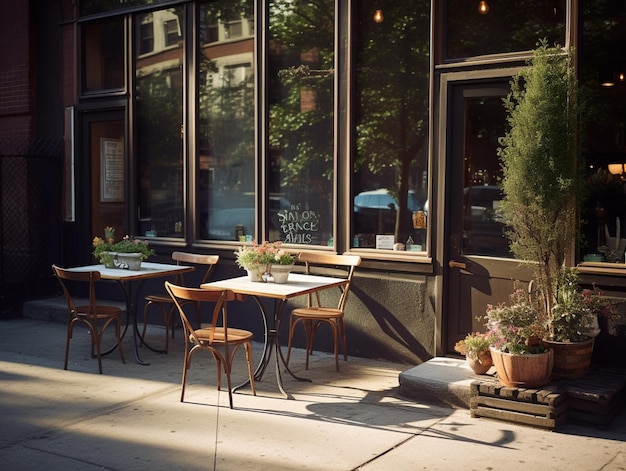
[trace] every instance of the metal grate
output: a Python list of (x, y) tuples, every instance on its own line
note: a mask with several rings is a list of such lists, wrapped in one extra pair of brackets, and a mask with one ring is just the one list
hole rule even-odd
[(3, 317), (17, 314), (24, 299), (41, 296), (53, 292), (53, 286), (50, 282), (50, 267), (54, 260), (58, 261), (62, 179), (62, 139), (50, 138), (30, 140), (20, 137), (0, 138), (0, 176), (2, 203), (0, 210), (0, 295), (1, 309), (0, 313)]

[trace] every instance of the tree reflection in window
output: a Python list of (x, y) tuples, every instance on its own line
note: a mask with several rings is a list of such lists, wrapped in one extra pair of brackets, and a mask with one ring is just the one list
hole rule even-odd
[(268, 177), (270, 191), (267, 217), (270, 239), (274, 234), (273, 229), (278, 223), (279, 229), (275, 236), (288, 243), (326, 245), (333, 234), (334, 195), (333, 188), (334, 150), (334, 1), (329, 0), (294, 2), (287, 0), (274, 0), (269, 3), (269, 145), (270, 173)]
[[(420, 225), (414, 229), (412, 218), (415, 209), (421, 210), (428, 196), (428, 147), (430, 2), (426, 0), (384, 1), (361, 1), (355, 3), (355, 73), (356, 77), (355, 112), (356, 154), (354, 159), (355, 179), (353, 194), (355, 198), (354, 237), (360, 247), (374, 247), (375, 234), (394, 234), (396, 242), (405, 242), (410, 235), (416, 247), (425, 250), (425, 231)], [(377, 208), (361, 208), (357, 206), (359, 194), (376, 190), (391, 195), (395, 200), (393, 207)], [(376, 22), (373, 17), (375, 10), (383, 8), (384, 21)], [(421, 208), (415, 208), (415, 198)]]

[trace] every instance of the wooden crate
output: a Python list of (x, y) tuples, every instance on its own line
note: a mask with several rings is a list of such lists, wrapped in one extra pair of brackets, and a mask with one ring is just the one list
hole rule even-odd
[(550, 385), (540, 389), (531, 389), (507, 387), (495, 381), (476, 381), (471, 384), (470, 412), (472, 417), (486, 417), (554, 430), (563, 425), (567, 418), (567, 396)]
[(568, 415), (574, 421), (592, 424), (602, 427), (607, 426), (624, 405), (626, 398), (626, 370), (609, 367), (598, 367), (593, 369), (584, 377), (576, 380), (562, 382), (560, 389), (568, 396)]

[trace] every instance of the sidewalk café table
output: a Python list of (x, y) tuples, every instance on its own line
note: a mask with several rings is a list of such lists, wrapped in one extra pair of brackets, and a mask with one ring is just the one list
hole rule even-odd
[[(254, 373), (255, 380), (260, 380), (270, 362), (273, 350), (275, 353), (275, 363), (277, 383), (280, 392), (287, 398), (292, 398), (285, 390), (282, 383), (281, 368), (281, 363), (289, 374), (295, 379), (301, 381), (311, 381), (309, 379), (296, 376), (288, 367), (281, 351), (279, 337), (279, 330), (282, 311), (288, 300), (292, 298), (313, 293), (327, 289), (346, 285), (348, 281), (340, 278), (290, 273), (288, 280), (285, 284), (278, 284), (269, 282), (253, 282), (246, 276), (201, 284), (201, 288), (216, 288), (233, 290), (239, 300), (245, 300), (245, 296), (251, 296), (255, 301), (261, 312), (264, 325), (264, 347), (262, 357)], [(271, 298), (274, 302), (274, 309), (272, 314), (267, 312), (260, 298)], [(234, 391), (250, 383), (247, 381), (233, 389)]]
[[(132, 327), (133, 343), (136, 361), (142, 365), (149, 365), (139, 355), (137, 338), (141, 338), (143, 346), (145, 345), (153, 351), (163, 353), (164, 351), (155, 350), (146, 343), (140, 336), (137, 321), (137, 304), (142, 287), (146, 280), (152, 278), (166, 277), (192, 271), (196, 268), (189, 266), (148, 262), (143, 261), (139, 270), (132, 270), (117, 268), (107, 268), (101, 264), (92, 265), (69, 268), (70, 271), (78, 272), (99, 271), (102, 280), (109, 280), (116, 281), (121, 288), (126, 305), (127, 315), (126, 325), (122, 334), (124, 338), (130, 322), (132, 321)], [(103, 355), (112, 352), (118, 345), (103, 353)]]

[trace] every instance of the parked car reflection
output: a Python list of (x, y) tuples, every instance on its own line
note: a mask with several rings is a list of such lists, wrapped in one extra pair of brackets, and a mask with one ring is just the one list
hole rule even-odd
[[(236, 240), (236, 225), (242, 225), (244, 234), (252, 235), (255, 234), (255, 209), (252, 203), (250, 207), (228, 208), (215, 209), (209, 212), (208, 223), (208, 238), (215, 240)], [(270, 196), (269, 240), (281, 240), (281, 229), (278, 214), (279, 211), (290, 207), (290, 202), (285, 198), (278, 196)]]
[(506, 228), (498, 211), (499, 204), (503, 197), (503, 192), (499, 186), (473, 186), (464, 188), (463, 195), (463, 206), (464, 210), (463, 221), (463, 249), (465, 254), (486, 255), (501, 257), (511, 257), (509, 246), (509, 241), (505, 234)]
[[(398, 204), (397, 199), (390, 193), (388, 189), (376, 189), (378, 190), (365, 191), (360, 193), (354, 197), (354, 232), (360, 234), (393, 234), (395, 230), (396, 215)], [(409, 227), (412, 227), (412, 215), (414, 211), (418, 211), (422, 209), (422, 205), (417, 198), (413, 191), (408, 191), (407, 212), (405, 216), (409, 222)]]

